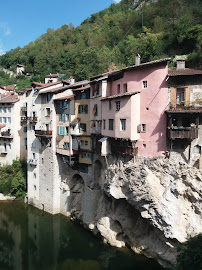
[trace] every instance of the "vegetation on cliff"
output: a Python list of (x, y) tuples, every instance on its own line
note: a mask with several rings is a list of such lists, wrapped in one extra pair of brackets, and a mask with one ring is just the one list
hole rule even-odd
[(27, 163), (24, 161), (18, 160), (14, 160), (12, 164), (13, 165), (6, 165), (0, 166), (0, 193), (2, 193), (5, 195), (15, 196), (18, 200), (19, 199), (23, 200), (25, 196), (27, 188)]
[(202, 268), (202, 234), (200, 234), (187, 240), (184, 245), (179, 248), (179, 254), (177, 257), (177, 264), (174, 270), (201, 270)]
[[(112, 4), (109, 8), (92, 15), (79, 26), (75, 28), (72, 24), (64, 25), (56, 30), (52, 29), (48, 29), (46, 34), (41, 35), (40, 37), (23, 48), (19, 47), (6, 53), (6, 54), (0, 57), (0, 65), (6, 68), (12, 68), (18, 63), (26, 65), (26, 71), (35, 75), (35, 81), (42, 81), (45, 74), (58, 72), (64, 74), (75, 76), (76, 80), (85, 79), (93, 75), (106, 71), (113, 62), (116, 67), (121, 67), (132, 64), (137, 53), (141, 54), (143, 62), (167, 56), (171, 57), (177, 54), (188, 54), (189, 65), (195, 65), (202, 62), (202, 2), (199, 0), (160, 0), (154, 3), (147, 5), (144, 1), (122, 0), (120, 3)], [(135, 3), (141, 4), (138, 9)]]

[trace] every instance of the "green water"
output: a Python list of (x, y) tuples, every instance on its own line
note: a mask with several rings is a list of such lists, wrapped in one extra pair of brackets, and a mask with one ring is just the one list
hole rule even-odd
[(163, 270), (154, 260), (145, 258), (144, 256), (136, 255), (127, 248), (119, 249), (111, 247), (102, 243), (100, 239), (88, 231), (78, 224), (61, 215), (52, 216), (39, 210), (21, 203), (15, 202), (0, 202), (0, 270), (61, 270), (151, 270)]

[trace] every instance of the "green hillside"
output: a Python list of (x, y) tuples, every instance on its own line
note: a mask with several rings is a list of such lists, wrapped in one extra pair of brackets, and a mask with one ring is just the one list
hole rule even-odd
[(64, 74), (75, 76), (76, 80), (86, 79), (93, 75), (106, 71), (110, 66), (123, 67), (134, 63), (135, 56), (138, 52), (142, 56), (142, 61), (148, 61), (167, 56), (172, 57), (178, 54), (188, 54), (188, 66), (200, 66), (202, 62), (202, 0), (159, 0), (157, 3), (143, 4), (141, 9), (136, 9), (137, 5), (134, 5), (134, 0), (123, 0), (117, 4), (113, 4), (107, 9), (93, 15), (87, 19), (79, 26), (75, 28), (72, 24), (64, 25), (56, 30), (52, 29), (48, 29), (46, 34), (41, 35), (40, 37), (23, 48), (19, 47), (6, 53), (6, 54), (0, 57), (0, 66), (9, 69), (18, 63), (26, 65), (26, 71), (35, 75), (34, 80), (42, 81), (45, 74), (58, 72)]

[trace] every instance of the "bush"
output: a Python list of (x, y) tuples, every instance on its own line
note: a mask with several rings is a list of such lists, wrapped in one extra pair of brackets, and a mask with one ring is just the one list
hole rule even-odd
[(14, 160), (12, 164), (13, 165), (6, 165), (0, 166), (0, 193), (2, 193), (5, 195), (15, 196), (18, 200), (19, 199), (23, 200), (26, 194), (27, 188), (27, 165), (25, 161), (18, 160)]

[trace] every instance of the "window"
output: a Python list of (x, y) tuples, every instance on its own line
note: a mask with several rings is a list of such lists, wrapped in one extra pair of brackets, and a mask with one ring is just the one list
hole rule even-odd
[(48, 103), (51, 99), (51, 94), (47, 94), (47, 101)]
[(69, 121), (69, 115), (67, 114), (59, 114), (59, 121), (66, 122), (64, 121)]
[(3, 123), (7, 123), (7, 118), (5, 117), (3, 117)]
[(64, 142), (63, 147), (63, 149), (68, 150), (69, 150), (70, 144), (68, 142)]
[(99, 95), (99, 84), (97, 84), (96, 87), (96, 95)]
[(3, 107), (3, 112), (6, 113), (7, 111), (7, 107)]
[(85, 141), (85, 146), (88, 146), (88, 141)]
[(185, 89), (183, 88), (177, 88), (176, 95), (176, 104), (183, 104), (184, 106), (185, 100)]
[(109, 130), (113, 130), (114, 122), (114, 120), (113, 119), (109, 119)]
[(84, 146), (84, 140), (81, 140), (80, 145), (83, 146)]
[(113, 101), (109, 100), (109, 110), (113, 109), (112, 108), (112, 102)]
[(92, 154), (88, 154), (87, 157), (88, 155), (88, 159), (92, 160)]
[(63, 103), (63, 107), (64, 109), (68, 108), (68, 102), (65, 100)]
[(0, 123), (2, 123), (2, 117), (0, 117)]
[(120, 94), (120, 84), (118, 84), (117, 87), (117, 94)]
[(25, 146), (27, 146), (27, 138), (25, 138), (24, 141)]
[(126, 119), (120, 119), (120, 129), (121, 131), (125, 131), (126, 129)]
[(87, 154), (86, 153), (82, 153), (81, 156), (83, 158), (87, 158)]
[(2, 107), (0, 107), (0, 113), (2, 113)]
[(24, 129), (24, 133), (28, 132), (27, 131), (27, 126), (25, 126)]
[(79, 105), (79, 109), (78, 107), (79, 112), (77, 113), (82, 114), (87, 114), (88, 112), (88, 105)]
[(8, 117), (7, 120), (8, 123), (11, 123), (11, 117)]
[(32, 131), (35, 131), (35, 125), (31, 125), (31, 127), (30, 127)]
[(124, 83), (123, 86), (123, 91), (124, 93), (128, 91), (127, 87), (127, 83)]
[(81, 99), (86, 99), (86, 92), (82, 92), (81, 95)]
[(31, 148), (36, 148), (36, 141), (34, 140), (31, 144)]
[(62, 136), (67, 135), (68, 135), (68, 127), (60, 126), (58, 126), (57, 129), (57, 134), (60, 135), (64, 135)]
[(147, 81), (143, 81), (143, 88), (147, 88), (148, 86), (148, 82)]
[(50, 117), (50, 108), (46, 108), (46, 117)]
[(80, 123), (80, 132), (86, 132), (86, 124), (82, 123)]
[(106, 125), (106, 120), (103, 120), (103, 128), (105, 131)]
[(141, 132), (146, 132), (146, 124), (141, 124)]
[(8, 107), (8, 111), (10, 114), (11, 110), (11, 107)]
[(119, 111), (120, 109), (120, 101), (116, 101), (116, 111)]

